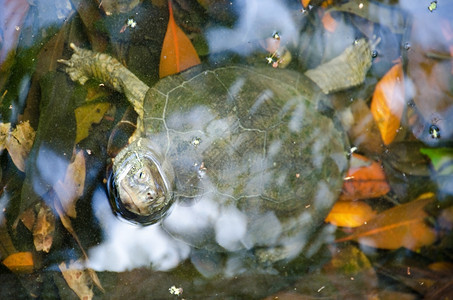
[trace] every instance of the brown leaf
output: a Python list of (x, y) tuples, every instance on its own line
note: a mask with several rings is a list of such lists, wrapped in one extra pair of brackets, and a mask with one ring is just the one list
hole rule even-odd
[(10, 255), (3, 260), (3, 264), (14, 273), (29, 273), (33, 272), (34, 264), (32, 254), (31, 252), (19, 252)]
[(336, 242), (341, 242), (354, 240), (362, 244), (377, 248), (388, 249), (396, 249), (403, 247), (411, 250), (415, 250), (423, 246), (430, 245), (436, 240), (436, 232), (425, 223), (425, 218), (429, 215), (423, 210), (426, 205), (434, 200), (434, 196), (431, 192), (422, 195), (414, 201), (391, 208), (378, 214), (375, 218), (371, 219), (368, 223), (357, 228), (353, 234), (347, 237), (336, 240)]
[(74, 229), (73, 229), (71, 220), (64, 212), (60, 202), (55, 198), (54, 201), (54, 207), (58, 214), (61, 222), (65, 228), (73, 237), (79, 246), (85, 259), (89, 258), (88, 257)]
[(379, 131), (379, 130), (374, 120), (369, 107), (363, 99), (357, 99), (351, 104), (350, 108), (350, 112), (353, 117), (352, 121), (348, 130), (348, 135), (350, 139), (352, 144), (358, 147), (359, 151), (367, 153), (380, 154), (383, 150), (383, 145)]
[(82, 150), (79, 150), (76, 154), (72, 163), (70, 163), (66, 171), (64, 182), (58, 180), (54, 187), (53, 187), (60, 201), (65, 214), (73, 218), (77, 217), (76, 216), (76, 202), (83, 194), (85, 181), (86, 171), (85, 158)]
[(404, 97), (404, 78), (403, 74), (402, 63), (398, 62), (389, 70), (377, 84), (372, 98), (371, 107), (371, 111), (375, 121), (377, 124), (380, 131), (383, 142), (387, 145), (391, 143), (397, 134), (405, 104)]
[(30, 125), (28, 121), (26, 121), (17, 125), (15, 129), (11, 132), (8, 132), (10, 128), (10, 123), (1, 124), (0, 129), (0, 150), (6, 148), (11, 158), (18, 169), (23, 172), (25, 171), (25, 162), (33, 144), (34, 140), (36, 134), (34, 130)]
[(337, 226), (354, 228), (362, 225), (374, 217), (376, 213), (367, 203), (360, 201), (337, 201), (332, 208), (328, 216), (326, 217), (325, 222), (327, 222)]
[(169, 0), (169, 21), (162, 48), (159, 69), (159, 77), (162, 78), (169, 75), (175, 74), (201, 63), (197, 53), (190, 40), (179, 27), (174, 20), (173, 12), (171, 3)]
[(93, 297), (92, 282), (91, 278), (86, 270), (84, 270), (80, 260), (74, 261), (76, 262), (71, 262), (68, 267), (63, 261), (59, 266), (60, 269), (65, 280), (69, 286), (77, 295), (81, 299), (85, 300), (92, 299)]
[(41, 203), (36, 221), (33, 230), (34, 243), (36, 251), (43, 251), (47, 253), (49, 252), (53, 242), (53, 236), (55, 232), (55, 220), (56, 222), (55, 216), (50, 208), (45, 203)]
[(340, 196), (340, 200), (353, 200), (371, 198), (382, 196), (386, 194), (390, 191), (390, 187), (388, 183), (384, 172), (379, 162), (372, 161), (363, 156), (353, 153), (351, 160), (351, 165), (345, 177), (343, 185), (343, 191)]
[(77, 128), (76, 138), (75, 142), (76, 144), (87, 137), (88, 137), (90, 128), (91, 128), (92, 124), (96, 124), (99, 123), (110, 106), (110, 103), (104, 102), (99, 103), (92, 103), (86, 104), (75, 109), (75, 113)]
[(35, 212), (33, 207), (30, 207), (21, 214), (19, 218), (27, 229), (31, 232), (33, 231), (34, 223), (35, 225), (36, 217)]

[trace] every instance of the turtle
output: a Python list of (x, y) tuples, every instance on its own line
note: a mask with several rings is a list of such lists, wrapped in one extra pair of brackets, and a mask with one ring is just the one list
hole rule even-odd
[(266, 249), (267, 260), (289, 259), (299, 254), (322, 223), (341, 191), (344, 175), (348, 167), (349, 144), (341, 126), (332, 115), (319, 108), (324, 95), (312, 80), (300, 72), (263, 66), (228, 65), (209, 67), (195, 67), (178, 74), (162, 78), (150, 88), (113, 57), (70, 45), (74, 52), (70, 60), (62, 60), (71, 79), (82, 84), (94, 76), (125, 95), (138, 114), (136, 131), (130, 139), (130, 143), (114, 158), (112, 175), (109, 180), (109, 197), (113, 212), (119, 217), (144, 226), (157, 223), (173, 236), (196, 248), (234, 252), (244, 249)]

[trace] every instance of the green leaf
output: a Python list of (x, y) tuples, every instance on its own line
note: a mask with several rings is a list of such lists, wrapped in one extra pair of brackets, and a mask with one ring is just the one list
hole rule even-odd
[(423, 154), (427, 155), (430, 159), (432, 163), (435, 170), (441, 175), (453, 175), (453, 148), (423, 148), (419, 150)]

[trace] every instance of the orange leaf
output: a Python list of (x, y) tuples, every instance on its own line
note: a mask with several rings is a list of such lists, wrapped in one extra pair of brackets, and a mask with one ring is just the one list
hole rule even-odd
[(305, 8), (309, 5), (310, 1), (311, 0), (301, 0), (302, 6)]
[(162, 48), (159, 69), (159, 74), (160, 78), (170, 75), (175, 74), (201, 63), (196, 51), (189, 39), (179, 27), (176, 23), (173, 16), (172, 6), (169, 0), (169, 20), (167, 29)]
[(341, 242), (354, 240), (362, 244), (377, 248), (388, 249), (396, 249), (403, 247), (411, 250), (415, 250), (423, 246), (432, 244), (436, 239), (436, 232), (426, 224), (424, 219), (428, 216), (424, 209), (426, 205), (434, 200), (434, 195), (431, 193), (425, 193), (415, 200), (408, 203), (397, 206), (382, 212), (368, 222), (368, 223), (357, 228), (353, 234), (347, 237), (336, 240), (336, 242)]
[(324, 27), (327, 31), (332, 33), (336, 30), (337, 26), (337, 23), (335, 19), (331, 16), (330, 12), (326, 12), (323, 16), (322, 18), (322, 22)]
[(387, 182), (385, 174), (381, 166), (378, 162), (372, 161), (363, 156), (353, 153), (351, 160), (351, 165), (345, 177), (343, 185), (343, 191), (340, 197), (340, 200), (355, 200), (360, 199), (373, 198), (385, 195), (390, 191), (390, 187)]
[(3, 264), (9, 269), (13, 272), (18, 273), (31, 273), (33, 270), (33, 266), (34, 266), (32, 254), (31, 252), (19, 252), (10, 255), (3, 260)]
[(374, 119), (377, 124), (381, 134), (384, 144), (388, 145), (393, 141), (398, 131), (404, 107), (404, 81), (402, 63), (399, 62), (391, 68), (377, 84), (374, 92), (371, 104), (371, 111)]
[(327, 222), (337, 226), (354, 228), (362, 225), (374, 217), (376, 213), (367, 203), (360, 201), (354, 201), (356, 202), (348, 201), (349, 202), (342, 201), (338, 201), (332, 208), (328, 216), (326, 217), (325, 222)]

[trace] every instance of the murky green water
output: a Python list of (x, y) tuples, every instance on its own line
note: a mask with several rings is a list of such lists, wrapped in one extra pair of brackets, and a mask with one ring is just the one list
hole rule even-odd
[[(30, 125), (13, 134), (2, 128), (0, 142), (5, 149), (1, 154), (0, 232), (1, 278), (0, 299), (55, 298), (208, 299), (306, 299), (422, 298), (443, 299), (453, 295), (453, 274), (452, 145), (453, 129), (452, 66), (453, 42), (452, 5), (442, 2), (372, 2), (350, 1), (324, 5), (314, 0), (305, 10), (299, 1), (201, 1), (174, 0), (172, 4), (175, 21), (194, 46), (206, 70), (231, 65), (292, 70), (267, 76), (269, 83), (253, 77), (245, 87), (256, 86), (245, 116), (264, 123), (291, 110), (287, 128), (276, 137), (258, 127), (244, 126), (246, 119), (237, 114), (243, 132), (258, 131), (256, 139), (244, 134), (216, 135), (225, 145), (211, 163), (197, 165), (197, 174), (206, 172), (218, 196), (199, 196), (187, 201), (183, 183), (174, 183), (180, 196), (163, 221), (149, 226), (136, 226), (114, 215), (109, 203), (107, 185), (112, 160), (135, 129), (137, 114), (130, 108), (125, 96), (109, 88), (103, 81), (90, 80), (84, 85), (73, 83), (58, 60), (71, 58), (70, 43), (114, 56), (149, 87), (159, 82), (159, 65), (174, 55), (184, 64), (188, 51), (162, 47), (167, 29), (178, 30), (169, 22), (167, 1), (153, 0), (127, 4), (111, 1), (37, 1), (1, 1), (0, 80), (2, 122), (15, 127), (28, 121)], [(165, 118), (165, 129), (152, 137), (161, 148), (171, 133), (200, 151), (218, 130), (232, 127), (229, 98), (242, 105), (241, 76), (217, 79), (217, 86), (202, 78), (203, 91), (190, 90), (191, 84), (173, 84), (187, 92), (170, 97), (183, 113)], [(335, 119), (309, 128), (311, 113), (304, 105), (302, 113), (290, 105), (293, 98), (283, 93), (289, 105), (276, 105), (278, 113), (263, 109), (258, 119), (252, 111), (276, 95), (283, 83), (293, 86), (302, 83), (301, 74), (342, 55), (343, 51), (364, 39), (370, 42), (371, 66), (363, 80), (326, 95), (315, 89), (321, 114)], [(349, 229), (322, 222), (336, 198), (349, 198), (334, 181), (353, 151), (377, 162), (386, 178), (359, 178), (352, 198), (371, 210), (356, 212), (350, 205), (340, 216), (378, 214), (377, 218), (359, 222), (372, 224), (372, 229)], [(315, 180), (300, 193), (301, 203), (261, 205), (273, 199), (255, 188), (266, 181), (288, 187), (288, 181)], [(280, 170), (273, 164), (273, 173), (255, 166), (265, 164), (247, 150), (262, 137), (264, 153), (286, 158)], [(384, 130), (372, 112), (377, 82), (391, 101), (379, 108), (383, 116), (400, 115)], [(347, 78), (361, 56), (350, 60), (352, 54), (342, 59), (340, 75), (333, 68), (318, 86)], [(299, 150), (307, 158), (306, 169), (290, 178), (281, 175), (299, 161), (287, 161)], [(341, 141), (331, 139), (332, 126), (346, 135), (346, 152), (325, 154), (324, 150)], [(202, 107), (188, 113), (182, 108), (194, 98), (188, 95), (210, 94), (198, 103)], [(189, 152), (169, 147), (166, 153), (178, 152), (176, 163), (195, 158)], [(284, 134), (293, 130), (294, 154), (284, 145)], [(295, 138), (299, 123), (308, 129), (307, 139)], [(388, 74), (399, 61), (404, 76)], [(214, 162), (223, 166), (221, 174), (209, 173)], [(359, 235), (352, 241), (334, 242), (354, 232)], [(240, 156), (231, 170), (221, 163)], [(391, 188), (379, 194), (371, 192), (382, 184)], [(226, 113), (210, 122), (211, 111)], [(173, 44), (183, 44), (185, 40), (172, 34)], [(402, 211), (389, 210), (404, 203)], [(213, 106), (205, 112), (201, 103)], [(80, 273), (67, 273), (66, 267)], [(145, 103), (145, 118), (150, 109)], [(391, 139), (387, 132), (397, 133)], [(20, 261), (10, 260), (16, 254)]]

